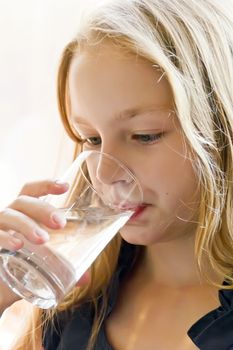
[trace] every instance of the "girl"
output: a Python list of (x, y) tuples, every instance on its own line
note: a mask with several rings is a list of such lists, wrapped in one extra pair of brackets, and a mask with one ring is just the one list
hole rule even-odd
[[(58, 99), (61, 116), (67, 132), (77, 143), (77, 149), (95, 149), (112, 155), (122, 161), (139, 178), (144, 194), (144, 204), (135, 219), (128, 222), (93, 265), (85, 285), (74, 289), (54, 312), (33, 310), (30, 319), (14, 345), (14, 349), (79, 350), (93, 349), (98, 350), (225, 350), (233, 348), (233, 257), (233, 181), (233, 96), (232, 92), (233, 72), (233, 2), (221, 0), (114, 0), (96, 4), (83, 18), (76, 37), (64, 50), (58, 74)], [(39, 245), (48, 239), (46, 232), (41, 230), (40, 223), (52, 228), (60, 228), (65, 222), (54, 209), (35, 197), (49, 193), (61, 193), (66, 190), (65, 184), (43, 183), (26, 185), (20, 197), (0, 214), (1, 246), (14, 250), (22, 247), (22, 242), (13, 242), (8, 230), (22, 231), (28, 239)]]

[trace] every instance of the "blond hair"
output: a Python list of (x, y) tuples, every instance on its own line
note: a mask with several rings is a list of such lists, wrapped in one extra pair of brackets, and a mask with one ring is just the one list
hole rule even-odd
[[(99, 0), (95, 6), (84, 14), (76, 38), (65, 48), (60, 64), (58, 76), (58, 100), (60, 113), (67, 132), (79, 145), (80, 141), (74, 133), (69, 123), (69, 110), (67, 78), (72, 57), (86, 48), (95, 47), (107, 39), (119, 47), (143, 58), (158, 66), (166, 76), (173, 92), (175, 109), (186, 140), (192, 150), (189, 155), (199, 179), (201, 192), (200, 209), (195, 247), (196, 260), (201, 271), (204, 256), (223, 280), (232, 280), (233, 254), (233, 98), (232, 90), (233, 84), (233, 0), (114, 0), (100, 2)], [(92, 266), (91, 282), (87, 287), (74, 290), (57, 309), (61, 310), (81, 304), (85, 300), (95, 300), (100, 294), (105, 295), (107, 285), (116, 267), (121, 242), (118, 237), (107, 248)], [(102, 310), (99, 314), (96, 308), (96, 317), (88, 348), (92, 348), (103, 318), (107, 295), (105, 296)], [(24, 340), (25, 345), (28, 341), (28, 335)], [(25, 350), (23, 345), (17, 349)]]

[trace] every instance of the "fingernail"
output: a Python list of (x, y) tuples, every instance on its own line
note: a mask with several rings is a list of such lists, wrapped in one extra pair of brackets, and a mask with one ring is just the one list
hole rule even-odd
[(22, 244), (22, 240), (18, 239), (19, 238), (12, 237), (11, 240), (14, 245), (17, 245)]
[(45, 230), (38, 228), (38, 230), (37, 228), (35, 232), (36, 234), (36, 235), (42, 238), (46, 241), (50, 240), (49, 239), (49, 235)]
[(59, 212), (55, 212), (51, 214), (51, 218), (55, 224), (58, 224), (63, 227), (63, 225), (64, 227), (66, 223), (66, 219), (63, 213)]

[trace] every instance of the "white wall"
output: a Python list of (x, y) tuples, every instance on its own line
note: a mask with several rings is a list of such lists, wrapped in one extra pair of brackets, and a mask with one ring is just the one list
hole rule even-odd
[(72, 151), (73, 145), (64, 133), (58, 114), (56, 103), (56, 72), (61, 51), (67, 42), (75, 36), (76, 24), (79, 17), (80, 7), (85, 3), (81, 0), (0, 0), (0, 208), (11, 200), (26, 181), (45, 178), (54, 178), (65, 168), (72, 158)]

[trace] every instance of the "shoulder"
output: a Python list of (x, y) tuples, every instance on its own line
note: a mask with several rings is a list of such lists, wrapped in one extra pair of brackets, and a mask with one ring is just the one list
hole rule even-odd
[[(31, 331), (32, 319), (39, 318), (39, 310), (34, 308), (32, 304), (23, 299), (15, 302), (10, 307), (6, 308), (0, 318), (0, 350), (15, 350), (22, 342), (27, 334)], [(41, 343), (41, 331), (39, 327), (35, 332), (33, 340), (36, 344), (37, 350), (43, 350)], [(29, 350), (29, 346), (24, 345), (25, 350)]]
[(219, 298), (221, 305), (220, 307), (210, 312), (203, 317), (199, 320), (192, 326), (188, 332), (188, 334), (193, 341), (200, 349), (207, 350), (211, 350), (215, 349), (222, 350), (233, 350), (233, 289), (227, 290), (223, 289), (219, 291)]

